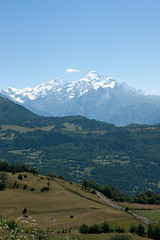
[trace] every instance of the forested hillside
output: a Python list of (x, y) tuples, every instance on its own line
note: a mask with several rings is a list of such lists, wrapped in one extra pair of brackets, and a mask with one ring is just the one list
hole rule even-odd
[(151, 126), (147, 125), (132, 125), (125, 127), (116, 127), (113, 125), (88, 119), (80, 116), (74, 117), (52, 118), (39, 117), (22, 107), (0, 97), (0, 161), (6, 160), (11, 163), (16, 162), (26, 163), (30, 167), (35, 166), (42, 173), (52, 172), (63, 175), (67, 179), (81, 183), (84, 178), (90, 180), (94, 180), (103, 185), (110, 184), (122, 190), (126, 193), (132, 195), (141, 191), (145, 191), (150, 188), (159, 194), (160, 190), (160, 157), (160, 124)]

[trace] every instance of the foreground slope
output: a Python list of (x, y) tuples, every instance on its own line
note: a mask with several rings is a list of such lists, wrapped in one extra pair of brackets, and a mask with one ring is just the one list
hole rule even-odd
[[(28, 219), (35, 219), (41, 229), (46, 230), (49, 228), (54, 229), (54, 231), (62, 230), (66, 226), (71, 226), (74, 230), (78, 230), (79, 226), (83, 223), (90, 225), (96, 223), (100, 223), (104, 221), (108, 221), (113, 226), (123, 226), (127, 232), (132, 224), (137, 224), (140, 222), (131, 216), (123, 211), (117, 210), (108, 206), (95, 195), (86, 192), (82, 190), (80, 186), (74, 183), (67, 182), (63, 180), (55, 178), (55, 179), (48, 178), (45, 176), (34, 176), (29, 173), (21, 173), (23, 177), (21, 181), (18, 178), (19, 173), (13, 175), (8, 173), (7, 188), (5, 191), (0, 191), (1, 205), (1, 214), (5, 213), (8, 214), (9, 212), (9, 219), (16, 219), (23, 216), (23, 209), (27, 208)], [(42, 187), (49, 186), (49, 192), (45, 191), (41, 192)], [(33, 187), (35, 191), (30, 191)], [(25, 184), (27, 186), (24, 191)]]

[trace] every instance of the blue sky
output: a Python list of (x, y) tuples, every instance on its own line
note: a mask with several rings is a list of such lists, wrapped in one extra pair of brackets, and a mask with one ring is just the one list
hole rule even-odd
[[(160, 0), (5, 0), (0, 0), (0, 89), (5, 89), (10, 86), (18, 88), (23, 88), (28, 86), (33, 87), (42, 83), (46, 83), (50, 80), (55, 77), (70, 81), (77, 80), (84, 76), (91, 70), (95, 70), (104, 75), (112, 77), (118, 81), (123, 82), (127, 82), (138, 89), (143, 89), (150, 92), (156, 89), (160, 90)], [(80, 72), (66, 73), (67, 68), (80, 70)]]

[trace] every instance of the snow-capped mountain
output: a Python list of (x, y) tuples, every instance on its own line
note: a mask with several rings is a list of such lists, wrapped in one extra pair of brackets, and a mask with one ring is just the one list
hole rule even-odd
[[(83, 78), (78, 81), (72, 82), (64, 82), (61, 80), (56, 78), (50, 81), (46, 84), (42, 84), (32, 89), (33, 88), (16, 89), (11, 87), (6, 90), (1, 90), (0, 93), (12, 100), (18, 102), (32, 111), (38, 114), (48, 116), (82, 115), (91, 118), (119, 125), (124, 125), (132, 123), (146, 123), (151, 124), (160, 122), (160, 97), (147, 96), (141, 91), (135, 89), (125, 83), (120, 83), (111, 78), (103, 76), (95, 71), (91, 71)], [(149, 116), (151, 112), (152, 116)]]

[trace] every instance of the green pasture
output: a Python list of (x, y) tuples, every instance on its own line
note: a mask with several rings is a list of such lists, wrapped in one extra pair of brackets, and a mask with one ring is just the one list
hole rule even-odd
[(152, 210), (134, 210), (136, 213), (148, 218), (156, 222), (160, 222), (160, 209), (154, 209)]

